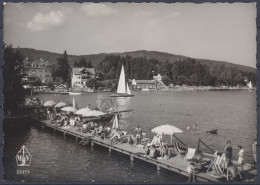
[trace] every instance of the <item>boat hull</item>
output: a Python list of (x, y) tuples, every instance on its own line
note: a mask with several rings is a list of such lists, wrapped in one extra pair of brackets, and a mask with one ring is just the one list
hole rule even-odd
[(218, 130), (219, 129), (213, 129), (215, 130), (210, 130), (206, 131), (206, 133), (217, 134)]
[(69, 95), (82, 95), (82, 93), (78, 92), (69, 92)]
[(129, 94), (112, 94), (111, 97), (133, 97), (135, 95)]

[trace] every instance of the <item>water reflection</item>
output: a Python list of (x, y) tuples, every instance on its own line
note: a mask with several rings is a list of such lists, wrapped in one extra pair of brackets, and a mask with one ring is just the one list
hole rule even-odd
[(115, 103), (115, 110), (118, 111), (122, 111), (129, 110), (131, 105), (130, 102), (131, 104), (131, 97), (118, 97), (114, 99)]

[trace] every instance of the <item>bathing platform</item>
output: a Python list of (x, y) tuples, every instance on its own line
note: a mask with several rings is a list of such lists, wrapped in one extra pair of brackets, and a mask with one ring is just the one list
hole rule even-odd
[[(187, 168), (189, 166), (189, 162), (185, 160), (185, 159), (178, 155), (174, 156), (167, 160), (163, 159), (154, 159), (149, 157), (145, 155), (145, 150), (140, 148), (138, 148), (134, 145), (130, 145), (127, 143), (111, 144), (108, 138), (103, 140), (99, 137), (94, 137), (90, 138), (92, 136), (90, 134), (78, 132), (75, 127), (66, 128), (57, 127), (57, 126), (53, 124), (52, 125), (50, 120), (46, 120), (48, 121), (41, 121), (42, 126), (45, 127), (53, 129), (55, 131), (53, 132), (58, 131), (62, 133), (63, 133), (64, 137), (67, 135), (74, 136), (76, 140), (76, 141), (80, 141), (85, 138), (89, 137), (91, 146), (94, 147), (94, 145), (99, 145), (104, 147), (108, 149), (108, 152), (116, 151), (117, 152), (127, 155), (132, 162), (136, 159), (152, 164), (156, 166), (158, 171), (162, 168), (169, 170), (174, 172), (188, 177)], [(226, 177), (217, 177), (211, 176), (210, 172), (201, 172), (197, 174), (197, 179), (198, 181), (202, 181), (219, 182), (226, 181)], [(253, 171), (248, 172), (256, 177), (256, 169), (255, 172)], [(213, 156), (209, 155), (205, 157), (212, 157), (213, 160)]]

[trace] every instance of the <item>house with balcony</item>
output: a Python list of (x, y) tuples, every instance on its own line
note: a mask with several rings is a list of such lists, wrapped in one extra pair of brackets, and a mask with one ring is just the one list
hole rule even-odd
[(88, 88), (87, 84), (90, 79), (95, 79), (95, 69), (93, 68), (72, 68), (71, 83), (71, 87), (74, 88), (79, 88), (81, 89)]
[(34, 78), (38, 78), (43, 83), (48, 83), (52, 81), (51, 66), (51, 64), (47, 61), (43, 60), (42, 58), (33, 60), (28, 59), (28, 57), (26, 57), (26, 58), (23, 63), (24, 63), (23, 75), (27, 77), (29, 79)]

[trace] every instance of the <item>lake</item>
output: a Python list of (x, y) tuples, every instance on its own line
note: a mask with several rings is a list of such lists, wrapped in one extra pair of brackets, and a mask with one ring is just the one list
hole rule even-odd
[[(148, 93), (136, 92), (134, 97), (126, 98), (116, 98), (116, 104), (119, 110), (130, 109), (134, 111), (120, 114), (120, 127), (127, 131), (132, 132), (139, 125), (147, 135), (146, 136), (151, 138), (155, 135), (151, 131), (152, 128), (164, 124), (170, 124), (182, 129), (184, 133), (175, 135), (180, 138), (187, 146), (197, 148), (199, 138), (215, 151), (222, 151), (229, 139), (232, 143), (233, 149), (233, 159), (237, 160), (237, 145), (242, 145), (245, 150), (246, 160), (251, 162), (252, 158), (251, 146), (256, 136), (256, 119), (257, 115), (256, 110), (256, 91), (240, 90), (236, 91), (204, 91), (182, 92), (150, 92)], [(4, 129), (5, 133), (4, 158), (4, 179), (18, 181), (89, 181), (102, 182), (107, 181), (116, 182), (180, 182), (187, 181), (187, 178), (169, 171), (163, 170), (157, 173), (155, 167), (139, 161), (131, 162), (126, 156), (115, 153), (110, 154), (104, 148), (96, 146), (93, 148), (76, 144), (74, 138), (67, 137), (64, 139), (62, 134), (55, 133), (51, 130), (28, 124), (28, 125), (13, 126), (6, 124)], [(90, 93), (78, 96), (46, 94), (36, 95), (44, 101), (51, 100), (58, 102), (63, 101), (67, 103), (72, 103), (73, 97), (80, 108), (86, 107), (89, 103), (93, 109), (96, 107), (96, 100), (99, 93)], [(22, 145), (25, 145), (31, 154), (32, 158), (29, 175), (22, 175), (16, 174), (17, 167), (15, 157)], [(194, 124), (198, 124), (198, 129), (189, 131), (185, 128)], [(206, 133), (206, 130), (218, 129), (218, 133), (214, 134)], [(201, 151), (209, 152), (206, 147), (201, 144), (200, 147)], [(164, 140), (170, 143), (170, 138), (165, 135)], [(107, 93), (103, 95), (111, 95)]]

